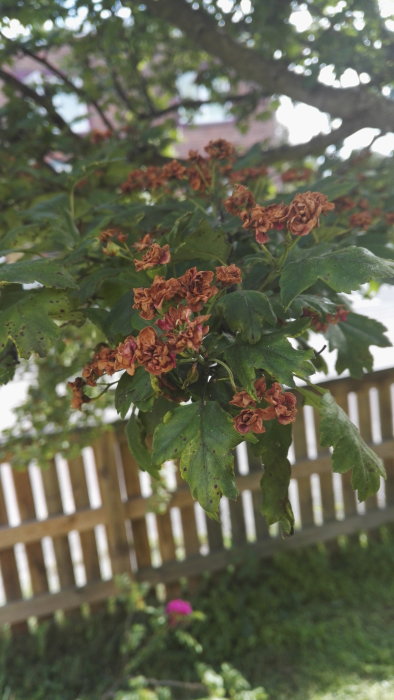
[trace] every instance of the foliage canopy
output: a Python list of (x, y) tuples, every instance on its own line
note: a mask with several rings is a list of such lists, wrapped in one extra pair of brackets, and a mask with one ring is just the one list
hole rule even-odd
[[(383, 18), (377, 1), (351, 2), (199, 2), (146, 0), (142, 3), (48, 0), (44, 3), (5, 3), (0, 42), (2, 87), (6, 99), (0, 110), (3, 138), (0, 178), (3, 206), (0, 215), (0, 380), (10, 382), (19, 363), (32, 375), (29, 397), (10, 436), (15, 442), (15, 462), (49, 458), (59, 449), (72, 449), (71, 431), (81, 427), (79, 446), (112, 419), (111, 404), (127, 422), (129, 445), (141, 467), (157, 476), (162, 461), (179, 458), (181, 473), (206, 511), (215, 518), (221, 495), (236, 497), (231, 451), (245, 438), (263, 463), (264, 512), (269, 522), (280, 521), (285, 532), (292, 532), (293, 518), (287, 495), (290, 471), (287, 453), (297, 409), (294, 388), (299, 379), (298, 404), (309, 403), (321, 414), (323, 445), (332, 445), (335, 470), (353, 469), (353, 484), (362, 500), (377, 489), (384, 467), (330, 397), (310, 385), (310, 377), (325, 364), (310, 342), (311, 332), (321, 332), (337, 355), (337, 372), (347, 370), (358, 379), (373, 367), (370, 345), (388, 346), (383, 325), (353, 313), (343, 293), (394, 279), (393, 244), (392, 162), (367, 148), (344, 161), (340, 151), (344, 138), (368, 126), (375, 137), (389, 132), (394, 122), (392, 94), (392, 22)], [(298, 146), (257, 144), (242, 154), (220, 139), (182, 162), (172, 160), (177, 120), (191, 118), (204, 104), (220, 104), (246, 129), (250, 118), (271, 119), (282, 94), (328, 113), (331, 131)], [(84, 106), (100, 127), (86, 132), (80, 116), (71, 121), (62, 107), (66, 96)], [(192, 74), (198, 98), (185, 95), (183, 76)], [(341, 76), (351, 68), (359, 83), (353, 87), (341, 87)], [(23, 59), (38, 67), (33, 79), (23, 80)], [(68, 411), (67, 380), (74, 392), (73, 404), (82, 414)], [(333, 84), (324, 83), (321, 72), (330, 65)], [(297, 24), (297, 13), (305, 18), (305, 30)]]

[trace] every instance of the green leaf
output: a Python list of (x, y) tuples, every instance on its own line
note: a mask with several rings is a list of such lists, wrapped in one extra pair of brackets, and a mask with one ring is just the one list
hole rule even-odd
[(293, 375), (308, 376), (316, 371), (310, 361), (313, 356), (313, 350), (296, 350), (285, 337), (274, 340), (265, 340), (264, 338), (252, 346), (245, 343), (236, 343), (224, 352), (226, 360), (238, 379), (241, 387), (254, 394), (253, 383), (256, 375), (255, 369), (264, 370), (280, 382), (289, 386), (294, 386)]
[(320, 445), (333, 447), (332, 460), (334, 471), (342, 473), (352, 470), (352, 488), (358, 491), (358, 497), (361, 502), (378, 491), (380, 484), (380, 477), (385, 477), (385, 472), (382, 460), (377, 455), (364, 441), (355, 425), (351, 421), (344, 411), (339, 407), (330, 393), (326, 392), (319, 396), (307, 389), (300, 389), (307, 403), (315, 407), (320, 415)]
[(243, 339), (252, 344), (256, 343), (261, 337), (265, 323), (267, 323), (272, 326), (276, 323), (276, 317), (274, 313), (269, 299), (266, 294), (258, 291), (250, 290), (234, 291), (228, 294), (221, 299), (216, 306), (216, 311), (222, 314), (227, 324), (231, 331), (242, 334)]
[(145, 371), (142, 367), (138, 367), (133, 377), (124, 372), (117, 386), (115, 393), (115, 407), (121, 418), (124, 419), (131, 405), (137, 406), (140, 410), (145, 411), (149, 410), (152, 406), (155, 394), (151, 384), (149, 373)]
[(294, 533), (294, 517), (288, 495), (291, 472), (291, 466), (287, 456), (292, 438), (291, 425), (282, 426), (276, 421), (270, 421), (266, 424), (266, 432), (258, 436), (258, 443), (250, 448), (252, 453), (260, 455), (263, 466), (263, 475), (260, 483), (263, 497), (262, 512), (266, 519), (268, 525), (278, 522), (283, 532), (288, 535)]
[(196, 228), (195, 226), (190, 234), (182, 230), (182, 237), (178, 245), (172, 252), (172, 260), (175, 262), (186, 260), (200, 259), (221, 262), (225, 262), (229, 254), (230, 247), (226, 240), (225, 235), (222, 229), (214, 228), (206, 221), (201, 221)]
[(32, 352), (36, 352), (39, 356), (44, 357), (58, 339), (58, 327), (43, 311), (36, 303), (36, 298), (24, 298), (19, 301), (0, 313), (0, 351), (5, 347), (9, 339), (14, 342), (18, 350), (19, 355), (24, 358), (28, 358)]
[(9, 341), (5, 347), (0, 353), (0, 385), (4, 385), (13, 379), (18, 362), (18, 354), (15, 346), (13, 342)]
[(301, 314), (304, 308), (310, 308), (316, 311), (320, 314), (332, 314), (336, 311), (338, 304), (327, 298), (313, 294), (303, 294), (297, 296), (291, 304), (291, 310), (298, 314)]
[(373, 365), (373, 357), (369, 349), (371, 345), (382, 347), (391, 347), (390, 341), (384, 333), (387, 331), (384, 325), (373, 319), (354, 313), (350, 313), (345, 322), (330, 326), (326, 333), (329, 343), (329, 347), (330, 351), (337, 350), (338, 354), (335, 367), (339, 374), (348, 368), (353, 377), (360, 378), (363, 376), (364, 370), (368, 372), (372, 371)]
[(192, 404), (177, 407), (156, 429), (153, 438), (152, 460), (158, 465), (168, 459), (180, 458), (180, 472), (191, 488), (192, 496), (197, 500), (210, 516), (218, 518), (219, 502), (222, 495), (235, 499), (237, 494), (234, 476), (232, 451), (242, 438), (234, 429), (229, 415), (215, 401)]
[(394, 262), (385, 260), (374, 255), (366, 249), (355, 246), (339, 249), (332, 251), (322, 246), (319, 253), (315, 248), (307, 251), (303, 256), (292, 260), (285, 265), (280, 278), (281, 296), (283, 302), (287, 307), (296, 296), (313, 285), (319, 278), (335, 291), (344, 292), (350, 292), (356, 289), (362, 284), (371, 280), (389, 278), (394, 276)]
[(132, 415), (127, 422), (125, 430), (128, 444), (130, 451), (135, 459), (140, 469), (149, 473), (156, 478), (158, 475), (159, 468), (152, 463), (151, 455), (146, 445), (145, 438), (146, 436), (145, 431), (138, 417)]
[(61, 263), (54, 260), (22, 260), (17, 262), (8, 264), (6, 263), (0, 265), (0, 283), (30, 283), (39, 282), (45, 286), (59, 288), (77, 288), (77, 284)]
[(75, 310), (74, 301), (66, 294), (57, 290), (40, 289), (27, 291), (16, 285), (10, 284), (0, 289), (0, 351), (4, 349), (9, 339), (13, 341), (17, 347), (19, 355), (24, 358), (28, 358), (33, 351), (43, 357), (47, 354), (59, 337), (59, 327), (52, 319), (63, 321), (71, 321), (77, 325), (81, 325), (84, 320), (83, 314)]

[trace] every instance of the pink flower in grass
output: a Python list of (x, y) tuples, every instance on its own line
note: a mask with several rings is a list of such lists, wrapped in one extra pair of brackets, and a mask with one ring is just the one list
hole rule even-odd
[(188, 616), (192, 614), (193, 610), (191, 604), (187, 601), (180, 599), (173, 599), (167, 603), (165, 610), (168, 619), (169, 625), (174, 626), (178, 624), (183, 618)]

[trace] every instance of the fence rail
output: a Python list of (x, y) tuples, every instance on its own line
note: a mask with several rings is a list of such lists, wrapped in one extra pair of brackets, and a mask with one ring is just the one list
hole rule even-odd
[(149, 478), (140, 472), (128, 450), (122, 428), (106, 435), (75, 459), (56, 459), (51, 468), (43, 471), (33, 465), (25, 472), (12, 471), (6, 463), (0, 466), (0, 551), (1, 593), (0, 622), (24, 630), (29, 618), (49, 619), (59, 609), (68, 613), (84, 604), (95, 605), (116, 593), (115, 576), (124, 572), (134, 579), (173, 586), (181, 579), (192, 579), (207, 570), (218, 570), (245, 557), (247, 553), (261, 557), (271, 556), (275, 552), (376, 528), (394, 521), (394, 444), (393, 409), (394, 368), (368, 375), (361, 382), (348, 378), (325, 383), (340, 404), (358, 426), (364, 438), (384, 460), (388, 477), (378, 494), (363, 504), (357, 504), (351, 485), (351, 474), (332, 475), (329, 451), (318, 452), (318, 419), (311, 407), (300, 410), (294, 427), (293, 464), (290, 496), (296, 517), (296, 534), (291, 538), (281, 540), (275, 527), (268, 528), (260, 514), (259, 483), (262, 471), (247, 458), (246, 446), (237, 451), (236, 466), (237, 482), (241, 495), (236, 503), (223, 499), (220, 522), (210, 521), (192, 499), (189, 491), (169, 467), (167, 476), (172, 492), (165, 512), (153, 512)]

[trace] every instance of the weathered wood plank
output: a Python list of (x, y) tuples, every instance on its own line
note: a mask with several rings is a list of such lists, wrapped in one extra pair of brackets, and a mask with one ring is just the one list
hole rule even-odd
[[(313, 501), (312, 496), (310, 475), (300, 476), (297, 467), (295, 464), (294, 473), (297, 482), (299, 507), (301, 516), (301, 524), (303, 529), (313, 524), (314, 522)], [(306, 423), (306, 418), (304, 410), (301, 407), (298, 411), (295, 423), (293, 425), (293, 439), (296, 459), (306, 460), (308, 456), (308, 445)]]
[(82, 531), (92, 529), (95, 525), (100, 524), (105, 522), (106, 514), (103, 507), (94, 509), (86, 508), (73, 513), (55, 516), (51, 516), (44, 520), (27, 520), (19, 525), (15, 526), (0, 526), (0, 550), (5, 549), (18, 543), (22, 543), (26, 544), (37, 541), (48, 535), (55, 538), (64, 535), (73, 530)]
[[(58, 576), (61, 589), (70, 587), (76, 585), (75, 574), (73, 566), (69, 542), (67, 534), (64, 534), (53, 537), (53, 544)], [(63, 508), (60, 489), (56, 470), (56, 466), (53, 461), (51, 466), (42, 470), (42, 480), (46, 503), (49, 516), (54, 515), (63, 515)], [(50, 534), (47, 529), (45, 534)]]
[[(124, 429), (116, 433), (119, 446), (126, 491), (128, 499), (138, 498), (142, 498), (139, 474), (140, 470), (136, 462), (132, 456), (128, 447)], [(134, 552), (138, 568), (150, 566), (152, 562), (148, 531), (145, 512), (140, 517), (134, 518), (131, 522)]]
[[(73, 495), (76, 509), (88, 509), (90, 506), (90, 502), (83, 460), (81, 455), (68, 460), (68, 466)], [(101, 579), (101, 574), (96, 540), (94, 530), (83, 529), (79, 534), (86, 577), (87, 582)]]
[[(6, 544), (0, 553), (0, 565), (5, 595), (7, 603), (9, 604), (22, 598), (22, 593), (14, 549), (12, 545)], [(0, 530), (8, 531), (9, 527), (4, 495), (2, 486), (0, 481), (0, 523), (2, 526)], [(14, 631), (18, 633), (23, 633), (27, 631), (28, 627), (24, 621), (20, 621), (19, 623), (15, 623)], [(0, 536), (0, 543), (2, 543), (1, 534)]]
[(94, 448), (94, 452), (103, 506), (107, 514), (106, 523), (110, 559), (113, 574), (131, 573), (130, 546), (126, 533), (124, 505), (121, 497), (116, 453), (117, 447), (116, 438), (114, 432), (109, 432), (97, 442)]
[[(32, 587), (33, 594), (47, 593), (49, 589), (46, 567), (41, 542), (36, 541), (26, 544), (25, 547)], [(18, 506), (22, 522), (23, 521), (36, 519), (36, 514), (32, 490), (28, 471), (20, 471), (14, 470), (12, 474), (14, 483)]]
[(27, 620), (32, 617), (42, 618), (50, 615), (59, 610), (75, 609), (86, 603), (93, 603), (106, 600), (108, 598), (116, 595), (117, 589), (114, 581), (99, 581), (82, 587), (69, 589), (56, 593), (37, 596), (18, 602), (14, 602), (0, 608), (0, 625), (5, 624), (14, 624), (18, 622)]

